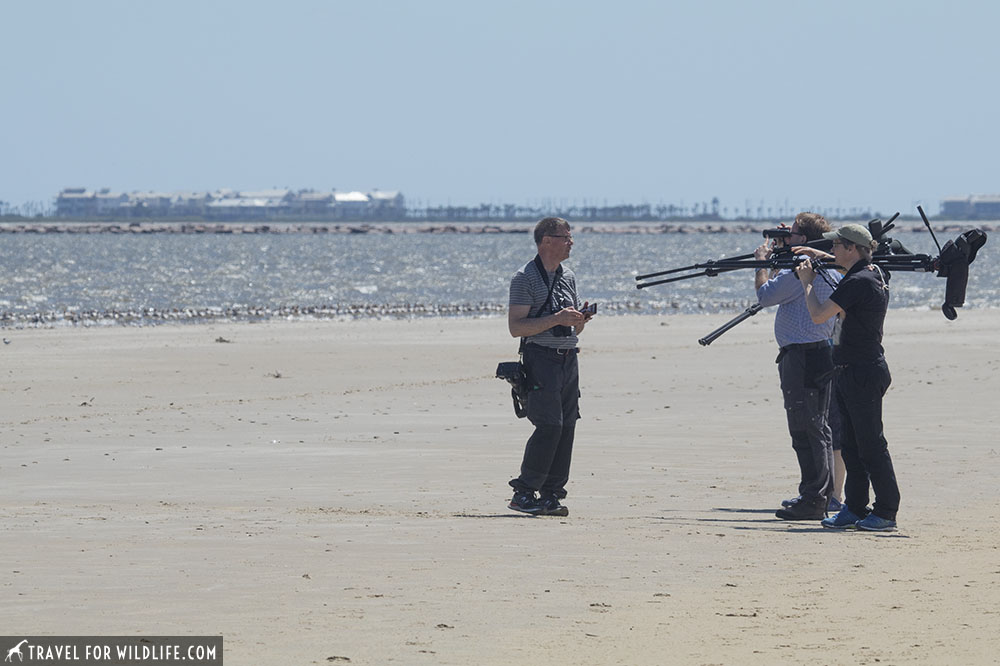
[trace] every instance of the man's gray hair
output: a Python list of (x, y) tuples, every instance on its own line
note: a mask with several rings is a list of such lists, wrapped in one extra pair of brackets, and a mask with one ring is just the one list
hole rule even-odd
[(566, 220), (558, 217), (546, 217), (538, 222), (534, 230), (534, 239), (537, 246), (542, 242), (543, 237), (547, 236), (556, 235), (556, 232), (569, 232), (570, 226)]

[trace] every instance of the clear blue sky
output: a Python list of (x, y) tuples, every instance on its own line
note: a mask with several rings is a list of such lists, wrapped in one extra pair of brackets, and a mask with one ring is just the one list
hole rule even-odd
[(1000, 1), (943, 2), (920, 0), (845, 2), (710, 0), (677, 2), (505, 1), (106, 1), (0, 2), (0, 200), (14, 204), (51, 199), (63, 186), (108, 187), (116, 191), (290, 188), (401, 190), (411, 202), (445, 204), (568, 202), (697, 203), (717, 196), (728, 209), (750, 206), (838, 207), (913, 214), (917, 202), (936, 213), (942, 195), (1000, 192), (1000, 134), (997, 130)]

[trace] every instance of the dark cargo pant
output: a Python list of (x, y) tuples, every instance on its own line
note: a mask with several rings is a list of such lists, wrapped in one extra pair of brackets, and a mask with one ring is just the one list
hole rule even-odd
[(524, 348), (523, 360), (529, 380), (529, 390), (526, 400), (527, 419), (536, 427), (526, 445), (519, 477), (508, 482), (515, 490), (536, 491), (563, 499), (566, 495), (565, 485), (568, 481), (576, 423), (578, 418), (579, 380), (577, 350), (573, 349), (565, 353), (528, 343)]

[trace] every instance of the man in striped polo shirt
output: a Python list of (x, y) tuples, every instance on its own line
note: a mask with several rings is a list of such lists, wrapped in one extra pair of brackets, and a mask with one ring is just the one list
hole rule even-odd
[[(780, 348), (777, 363), (789, 431), (800, 470), (799, 495), (776, 512), (776, 517), (785, 520), (819, 520), (826, 516), (829, 499), (834, 493), (834, 460), (832, 434), (828, 419), (831, 397), (831, 380), (833, 367), (831, 338), (834, 324), (832, 319), (821, 324), (814, 323), (807, 308), (802, 288), (794, 271), (786, 268), (770, 276), (767, 269), (758, 269), (755, 275), (755, 286), (759, 302), (765, 306), (778, 305), (774, 323), (775, 338)], [(787, 244), (797, 246), (822, 238), (830, 228), (825, 218), (818, 214), (805, 212), (797, 214)], [(841, 275), (830, 271), (823, 271), (832, 284), (824, 280), (816, 280), (816, 296), (825, 303)], [(766, 244), (756, 248), (755, 257), (762, 260), (770, 257), (773, 251)]]
[(574, 272), (561, 264), (569, 257), (573, 244), (569, 223), (560, 217), (546, 217), (537, 224), (533, 232), (538, 254), (514, 275), (510, 284), (508, 325), (511, 336), (522, 338), (523, 361), (531, 389), (525, 400), (526, 415), (535, 428), (526, 445), (519, 476), (508, 483), (515, 491), (508, 508), (533, 515), (568, 516), (568, 509), (559, 502), (565, 497), (578, 412), (579, 384), (577, 353), (578, 337), (593, 314), (583, 312), (577, 293)]

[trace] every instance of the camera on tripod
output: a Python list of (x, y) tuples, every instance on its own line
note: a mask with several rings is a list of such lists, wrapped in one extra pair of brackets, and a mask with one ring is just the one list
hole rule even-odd
[[(879, 219), (869, 220), (868, 229), (877, 246), (872, 254), (870, 263), (879, 268), (888, 280), (891, 271), (924, 272), (936, 272), (938, 277), (946, 277), (946, 292), (942, 310), (945, 317), (950, 320), (958, 316), (956, 309), (964, 305), (970, 266), (987, 240), (986, 232), (977, 228), (968, 230), (942, 248), (922, 207), (918, 205), (917, 209), (939, 252), (938, 256), (911, 253), (899, 241), (890, 238), (885, 234), (894, 227), (894, 221), (899, 215), (898, 211), (884, 223)], [(768, 259), (758, 260), (753, 253), (720, 259), (636, 276), (637, 289), (703, 276), (714, 277), (728, 272), (746, 268), (759, 269), (794, 269), (802, 259), (793, 255), (787, 240), (791, 235), (791, 228), (783, 226), (762, 231), (764, 238), (775, 240), (773, 251)], [(709, 344), (721, 334), (758, 312), (760, 308), (751, 305), (744, 313), (699, 341), (703, 345)], [(806, 242), (804, 247), (810, 247), (828, 254), (831, 250), (833, 241), (825, 238)], [(812, 260), (813, 269), (835, 270), (839, 267), (828, 259)], [(667, 275), (672, 277), (652, 280)]]
[(788, 239), (791, 235), (791, 228), (777, 227), (779, 228), (763, 229), (762, 234), (765, 239)]

